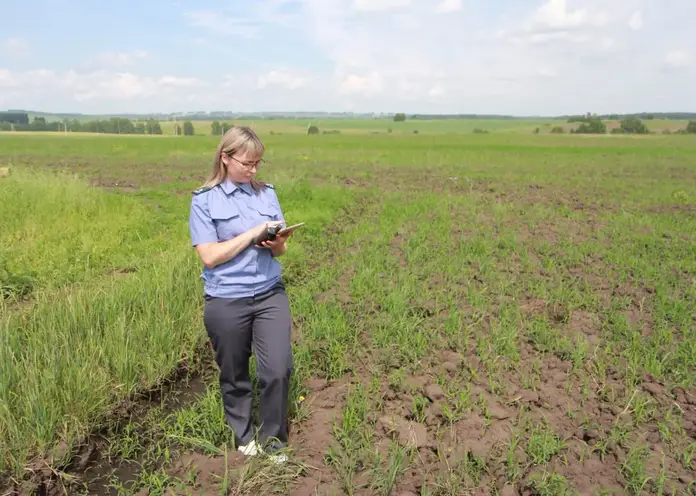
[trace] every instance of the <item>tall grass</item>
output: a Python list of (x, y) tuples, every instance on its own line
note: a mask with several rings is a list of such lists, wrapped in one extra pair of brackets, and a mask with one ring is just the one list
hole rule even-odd
[(80, 281), (85, 281), (117, 269), (131, 268), (146, 258), (144, 253), (154, 256), (173, 247), (173, 243), (163, 235), (161, 222), (148, 207), (138, 200), (88, 187), (85, 182), (70, 174), (56, 174), (13, 168), (11, 176), (0, 182), (0, 257), (6, 259), (9, 273), (24, 274), (36, 280), (35, 289), (57, 288)]
[(4, 306), (0, 326), (0, 431), (0, 472), (12, 467), (18, 475), (31, 453), (44, 453), (60, 439), (69, 445), (83, 434), (119, 400), (138, 388), (154, 384), (170, 373), (178, 361), (192, 356), (202, 337), (194, 262), (191, 256), (179, 253), (167, 255), (162, 262), (144, 267), (137, 273), (97, 281), (50, 295), (40, 295), (27, 311), (10, 311)]
[[(3, 284), (7, 291), (0, 303), (0, 462), (0, 472), (12, 468), (18, 474), (32, 452), (43, 453), (59, 439), (71, 443), (116, 402), (135, 389), (158, 382), (184, 357), (191, 356), (201, 338), (196, 262), (192, 253), (173, 241), (166, 245), (157, 221), (145, 205), (133, 199), (93, 189), (76, 178), (13, 170), (12, 177), (0, 182), (0, 236), (3, 254), (8, 261)], [(31, 293), (16, 295), (12, 284), (21, 275), (31, 280)], [(20, 306), (13, 296), (32, 297)], [(130, 270), (114, 273), (110, 271), (121, 268)]]
[[(30, 171), (21, 167), (13, 168), (11, 177), (0, 181), (0, 244), (6, 263), (2, 283), (7, 292), (0, 300), (0, 473), (12, 472), (19, 477), (35, 455), (51, 457), (51, 450), (58, 445), (63, 453), (98, 424), (120, 400), (137, 390), (150, 387), (171, 373), (180, 362), (192, 358), (205, 336), (201, 318), (202, 290), (199, 277), (201, 267), (189, 243), (186, 218), (190, 197), (167, 196), (159, 199), (166, 209), (132, 196), (120, 195), (93, 188), (81, 179), (69, 175)], [(289, 179), (277, 190), (288, 222), (308, 222), (305, 229), (293, 236), (291, 253), (281, 259), (289, 282), (305, 277), (310, 259), (305, 246), (325, 244), (320, 231), (351, 198), (350, 194), (339, 195), (335, 188), (313, 190), (305, 182)], [(17, 294), (24, 277), (30, 282), (29, 289)]]

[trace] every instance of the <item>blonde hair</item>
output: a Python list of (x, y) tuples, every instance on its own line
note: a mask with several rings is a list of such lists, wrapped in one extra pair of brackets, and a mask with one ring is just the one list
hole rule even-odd
[[(252, 154), (263, 156), (265, 148), (262, 142), (255, 132), (250, 128), (245, 126), (231, 127), (222, 137), (215, 153), (212, 170), (208, 178), (202, 188), (211, 188), (225, 181), (227, 177), (227, 170), (222, 158), (223, 153), (230, 156), (239, 151), (246, 151)], [(266, 187), (264, 182), (253, 179), (249, 182), (256, 192)]]

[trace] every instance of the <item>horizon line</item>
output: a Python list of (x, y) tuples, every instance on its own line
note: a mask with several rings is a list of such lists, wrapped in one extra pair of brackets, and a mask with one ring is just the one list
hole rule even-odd
[[(546, 114), (517, 114), (462, 112), (450, 112), (444, 113), (432, 112), (408, 112), (398, 111), (394, 112), (362, 111), (333, 111), (329, 110), (323, 111), (245, 111), (220, 110), (176, 111), (166, 112), (162, 111), (148, 112), (87, 113), (79, 112), (57, 112), (37, 110), (15, 109), (0, 110), (0, 113), (21, 113), (60, 116), (103, 117), (146, 117), (151, 116), (186, 117), (207, 115), (216, 116), (231, 115), (251, 117), (269, 115), (283, 116), (304, 115), (308, 117), (317, 115), (378, 116), (392, 117), (398, 114), (403, 114), (407, 117), (464, 117), (468, 116), (516, 119), (554, 119), (588, 115), (588, 112), (578, 113)], [(657, 115), (675, 114), (696, 115), (696, 111), (680, 111), (652, 111), (589, 113), (590, 115), (603, 116), (615, 115), (620, 116)]]

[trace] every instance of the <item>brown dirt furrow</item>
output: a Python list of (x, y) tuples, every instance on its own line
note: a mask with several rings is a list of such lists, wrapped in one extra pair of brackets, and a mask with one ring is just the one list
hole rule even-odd
[(319, 378), (307, 380), (306, 385), (311, 391), (305, 399), (303, 406), (308, 412), (308, 417), (300, 422), (293, 426), (291, 443), (298, 459), (307, 466), (307, 473), (292, 486), (298, 495), (309, 485), (316, 485), (316, 487), (333, 486), (337, 484), (335, 474), (331, 468), (327, 466), (324, 460), (329, 448), (334, 441), (333, 430), (334, 423), (343, 410), (345, 402), (346, 389), (349, 383), (348, 379), (328, 382)]

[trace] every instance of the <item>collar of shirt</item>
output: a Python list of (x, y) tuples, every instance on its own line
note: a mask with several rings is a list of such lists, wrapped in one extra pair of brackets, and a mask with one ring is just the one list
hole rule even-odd
[(252, 195), (252, 189), (250, 183), (243, 183), (238, 185), (227, 178), (221, 185), (222, 190), (228, 195), (231, 195), (234, 191), (238, 189), (248, 194)]

